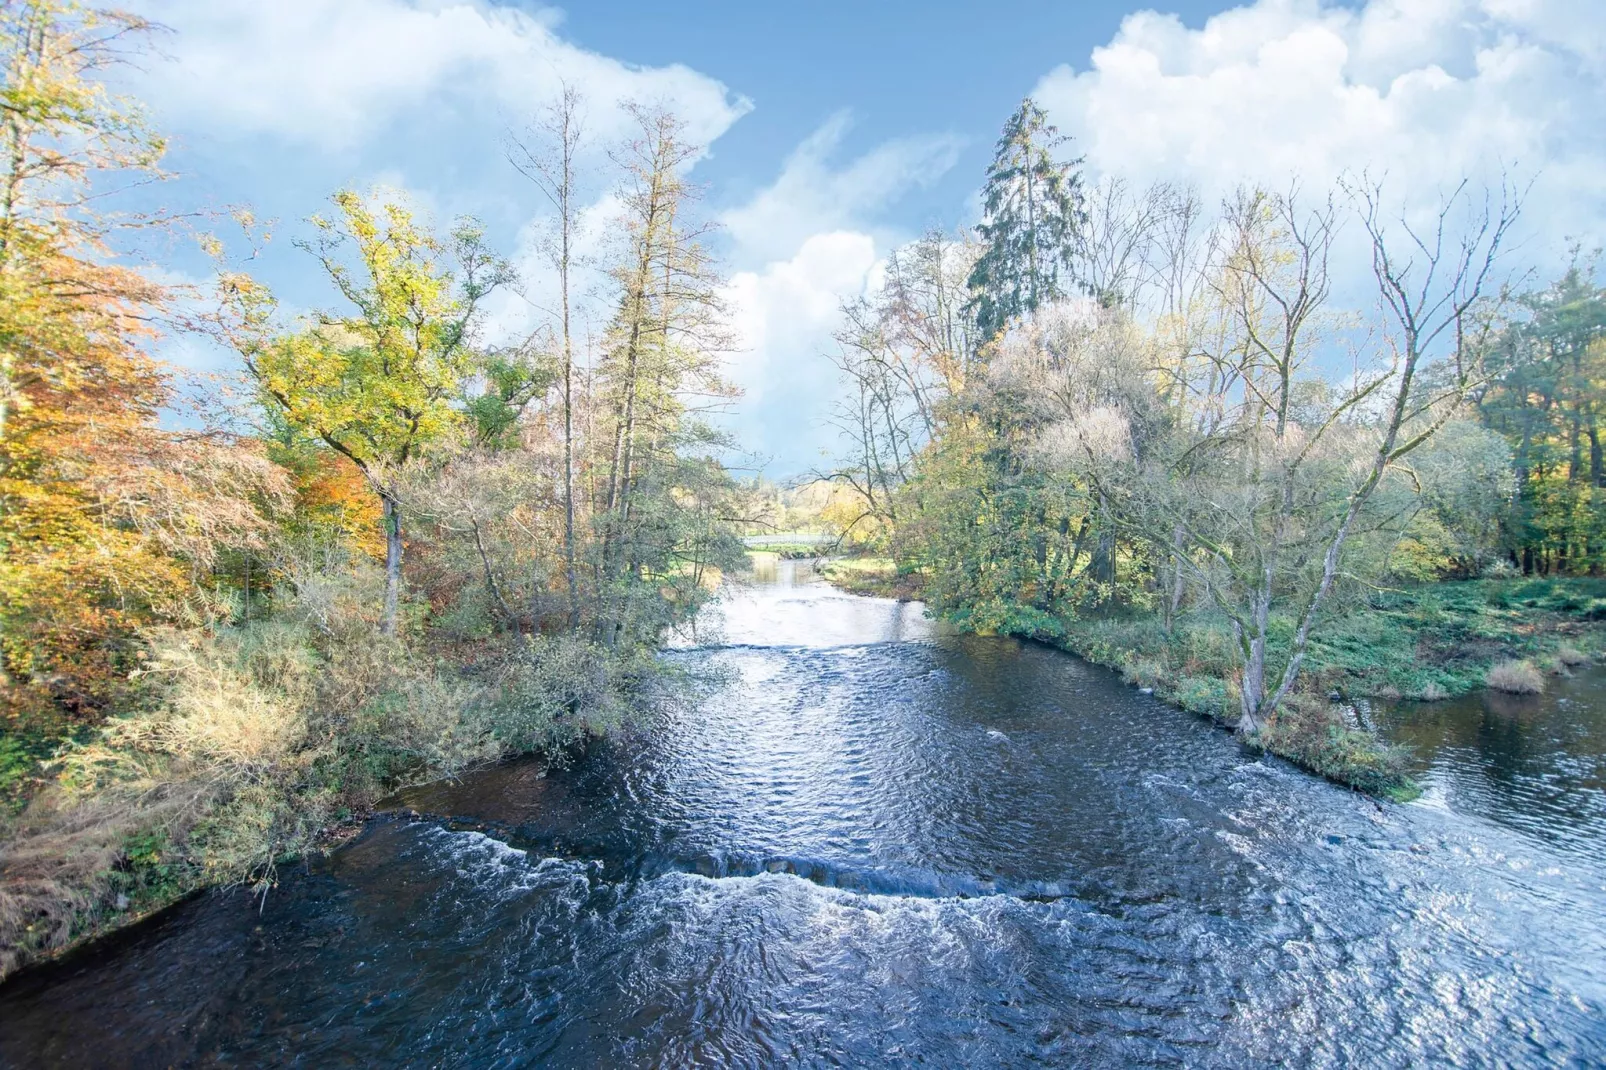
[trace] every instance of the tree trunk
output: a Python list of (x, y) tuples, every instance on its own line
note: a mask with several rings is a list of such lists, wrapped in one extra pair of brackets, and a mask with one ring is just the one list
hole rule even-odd
[(402, 567), (403, 549), (400, 504), (391, 493), (382, 493), (382, 512), (386, 538), (386, 583), (382, 624), (383, 634), (394, 635), (397, 630), (400, 591), (402, 580)]
[(477, 519), (471, 518), (471, 524), (476, 548), (480, 559), (488, 590), (506, 623), (511, 627), (517, 626), (517, 619), (506, 601), (496, 580), (494, 570)]
[(565, 280), (564, 309), (564, 347), (565, 351), (563, 383), (564, 432), (564, 466), (565, 542), (566, 583), (569, 606), (569, 624), (571, 628), (577, 626), (579, 619), (574, 522), (573, 435), (572, 376), (573, 362), (569, 331), (569, 318), (567, 284)]
[(1173, 527), (1172, 545), (1174, 558), (1171, 563), (1172, 575), (1172, 589), (1166, 604), (1164, 623), (1165, 634), (1170, 635), (1174, 626), (1175, 618), (1181, 607), (1186, 590), (1185, 576), (1179, 561), (1186, 548), (1185, 531), (1180, 524)]
[[(1256, 593), (1251, 623), (1254, 629), (1246, 644), (1240, 637), (1240, 645), (1245, 653), (1241, 687), (1241, 715), (1237, 730), (1239, 736), (1251, 736), (1261, 732), (1270, 708), (1266, 693), (1267, 655), (1267, 638), (1271, 593), (1270, 587), (1272, 574), (1268, 568), (1266, 579), (1267, 589)], [(1242, 628), (1235, 624), (1235, 632), (1242, 636)]]
[(1116, 553), (1115, 536), (1109, 522), (1110, 510), (1108, 502), (1102, 492), (1098, 495), (1097, 510), (1095, 551), (1091, 570), (1096, 581), (1113, 586), (1116, 580)]

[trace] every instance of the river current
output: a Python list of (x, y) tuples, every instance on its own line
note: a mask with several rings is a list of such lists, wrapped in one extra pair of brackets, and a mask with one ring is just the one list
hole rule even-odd
[(350, 845), (290, 872), (263, 904), (240, 892), (207, 893), (117, 937), (0, 987), (0, 1061), (9, 1066), (174, 1065), (679, 1067), (696, 1066), (1230, 1066), (1601, 1065), (1606, 1053), (1606, 675), (1582, 674), (1525, 703), (1475, 698), (1375, 712), (1385, 733), (1416, 746), (1426, 794), (1410, 806), (1383, 805), (1242, 749), (1229, 734), (1124, 686), (1110, 673), (1053, 650), (1008, 639), (940, 635), (916, 605), (842, 595), (784, 562), (777, 572), (726, 592), (715, 612), (669, 656), (719, 674), (702, 695), (556, 769), (515, 762), (407, 793)]

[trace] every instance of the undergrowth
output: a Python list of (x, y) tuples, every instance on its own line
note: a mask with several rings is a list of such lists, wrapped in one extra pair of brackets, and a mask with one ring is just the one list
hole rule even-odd
[[(1346, 701), (1352, 698), (1440, 700), (1486, 687), (1491, 670), (1510, 662), (1528, 666), (1522, 685), (1601, 657), (1606, 648), (1606, 578), (1511, 578), (1438, 583), (1374, 594), (1321, 620), (1308, 646), (1299, 689), (1253, 743), (1325, 777), (1376, 795), (1403, 800), (1417, 792), (1407, 773), (1408, 754), (1355, 723)], [(1063, 616), (1018, 605), (968, 607), (944, 614), (948, 623), (979, 634), (1014, 634), (1050, 643), (1120, 672), (1123, 679), (1185, 709), (1230, 726), (1238, 716), (1238, 670), (1229, 621), (1221, 614), (1201, 608), (1178, 616), (1168, 631), (1158, 614), (1140, 613)], [(833, 562), (821, 571), (832, 584), (857, 593), (885, 594), (897, 573), (890, 560), (866, 559)], [(1274, 618), (1270, 632), (1274, 648), (1291, 640), (1293, 621)], [(1498, 679), (1514, 679), (1510, 668), (1499, 668)]]
[(152, 633), (138, 678), (140, 702), (94, 731), (56, 742), (53, 756), (40, 753), (43, 742), (0, 735), (0, 792), (9, 792), (0, 841), (0, 975), (211, 885), (270, 886), (281, 863), (316, 847), (331, 826), (406, 784), (447, 775), (512, 754), (559, 747), (617, 725), (655, 679), (657, 661), (647, 652), (605, 651), (574, 636), (509, 636), (475, 645), (472, 659), (438, 656), (426, 635), (406, 640), (383, 636), (361, 607), (372, 605), (371, 591), (322, 585), (288, 601), (272, 618), (241, 627)]
[[(1589, 578), (1538, 578), (1449, 582), (1379, 593), (1320, 622), (1311, 639), (1298, 692), (1257, 741), (1266, 749), (1331, 779), (1376, 794), (1399, 798), (1414, 792), (1406, 774), (1406, 754), (1346, 719), (1345, 706), (1328, 701), (1329, 696), (1434, 701), (1484, 688), (1493, 669), (1500, 679), (1512, 678), (1507, 663), (1527, 665), (1524, 687), (1542, 686), (1541, 673), (1559, 673), (1600, 656), (1606, 645), (1606, 581)], [(1222, 615), (1203, 610), (1181, 615), (1168, 633), (1157, 615), (1091, 616), (1065, 620), (1053, 641), (1097, 663), (1117, 669), (1127, 679), (1185, 708), (1229, 724), (1237, 717), (1236, 665), (1229, 623)], [(1273, 620), (1272, 642), (1286, 644), (1293, 631), (1291, 620)]]

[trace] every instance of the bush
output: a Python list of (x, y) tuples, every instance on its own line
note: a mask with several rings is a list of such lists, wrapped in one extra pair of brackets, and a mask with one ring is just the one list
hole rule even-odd
[(1186, 709), (1218, 719), (1225, 718), (1231, 699), (1226, 682), (1218, 678), (1187, 676), (1179, 682), (1172, 697), (1175, 702)]
[(622, 722), (660, 666), (649, 655), (623, 656), (571, 635), (523, 637), (503, 662), (490, 704), (494, 735), (509, 749), (524, 751), (550, 747), (602, 733)]
[(1487, 673), (1486, 684), (1491, 689), (1511, 694), (1531, 695), (1542, 693), (1544, 684), (1542, 674), (1531, 662), (1523, 660), (1506, 660), (1493, 665)]
[(1336, 709), (1314, 696), (1291, 696), (1292, 700), (1255, 739), (1268, 751), (1335, 781), (1369, 793), (1403, 801), (1420, 793), (1408, 775), (1409, 750), (1384, 743), (1374, 733), (1347, 724)]
[[(370, 605), (373, 569), (360, 565), (301, 576), (272, 618), (232, 629), (153, 632), (139, 677), (145, 704), (107, 722), (95, 735), (69, 744), (52, 765), (53, 778), (0, 833), (0, 973), (209, 884), (272, 884), (278, 862), (312, 849), (337, 813), (363, 810), (388, 790), (516, 753), (556, 746), (619, 724), (661, 671), (650, 651), (612, 652), (573, 636), (521, 638), (481, 646), (482, 661), (470, 665), (427, 660), (417, 645), (375, 631)], [(0, 750), (0, 773), (11, 780), (27, 775), (29, 754), (10, 746)]]

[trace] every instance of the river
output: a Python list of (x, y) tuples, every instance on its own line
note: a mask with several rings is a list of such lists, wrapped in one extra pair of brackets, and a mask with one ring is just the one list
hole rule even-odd
[(239, 892), (205, 894), (121, 935), (0, 987), (0, 1060), (9, 1066), (174, 1065), (681, 1067), (690, 1066), (1601, 1065), (1606, 1055), (1606, 676), (1592, 670), (1524, 703), (1472, 699), (1374, 712), (1385, 732), (1417, 747), (1425, 795), (1414, 805), (1384, 805), (1248, 752), (1222, 731), (1122, 685), (1112, 674), (1036, 644), (940, 634), (915, 606), (840, 594), (785, 562), (754, 583), (727, 592), (715, 616), (670, 656), (721, 674), (704, 695), (556, 770), (521, 761), (408, 793), (349, 846), (291, 871), (261, 905)]

